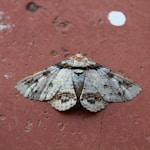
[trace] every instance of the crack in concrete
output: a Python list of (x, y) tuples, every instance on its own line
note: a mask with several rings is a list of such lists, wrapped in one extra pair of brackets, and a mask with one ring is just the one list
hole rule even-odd
[(101, 144), (101, 140), (102, 136), (101, 137), (103, 128), (103, 122), (105, 110), (104, 111), (103, 109), (101, 118), (100, 122), (100, 126), (99, 137), (98, 150), (100, 150), (101, 146), (100, 148)]

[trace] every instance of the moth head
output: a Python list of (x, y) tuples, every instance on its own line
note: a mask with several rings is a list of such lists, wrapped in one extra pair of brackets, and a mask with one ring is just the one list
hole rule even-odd
[(86, 67), (92, 65), (96, 64), (94, 63), (96, 62), (89, 61), (87, 57), (84, 57), (81, 53), (80, 55), (79, 53), (67, 59), (66, 61), (62, 61), (62, 64), (66, 64), (73, 67)]
[(86, 61), (87, 63), (88, 59), (88, 58), (85, 57), (81, 54), (77, 54), (73, 56), (68, 59), (73, 59), (75, 61), (79, 62)]

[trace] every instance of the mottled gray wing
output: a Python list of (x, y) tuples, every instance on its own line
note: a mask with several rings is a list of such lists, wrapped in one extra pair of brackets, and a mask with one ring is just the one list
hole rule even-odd
[(18, 91), (26, 97), (30, 99), (36, 100), (40, 100), (40, 101), (44, 100), (48, 100), (48, 104), (49, 103), (54, 107), (59, 110), (66, 110), (72, 107), (76, 104), (76, 96), (73, 87), (71, 75), (71, 71), (68, 69), (60, 69), (56, 66), (51, 66), (51, 67), (32, 75), (25, 78), (17, 83), (16, 87)]
[(72, 76), (72, 70), (68, 69), (61, 69), (60, 76), (61, 77), (57, 77), (56, 81), (59, 82), (60, 86), (59, 90), (53, 98), (54, 99), (52, 99), (47, 103), (50, 103), (52, 107), (53, 107), (59, 110), (60, 111), (64, 111), (69, 109), (74, 106), (77, 102), (77, 99), (73, 85)]
[(83, 106), (84, 107), (91, 111), (97, 111), (105, 107), (106, 106), (106, 102), (121, 102), (129, 100), (136, 96), (142, 89), (141, 88), (141, 87), (132, 81), (120, 75), (115, 73), (108, 69), (103, 67), (100, 68), (96, 70), (94, 69), (88, 69), (90, 70), (86, 71), (86, 75), (83, 90), (80, 99), (81, 103)]
[(38, 72), (23, 79), (17, 83), (16, 88), (23, 96), (29, 98), (29, 99), (38, 100), (48, 100), (52, 98), (58, 90), (59, 89), (59, 85), (55, 84), (55, 86), (53, 83), (55, 78), (57, 77), (60, 70), (57, 66), (52, 66), (48, 68), (47, 68), (42, 71)]
[(98, 80), (97, 72), (95, 75), (95, 70), (88, 70), (86, 71), (85, 72), (85, 78), (82, 92), (80, 98), (80, 102), (83, 107), (92, 112), (95, 112), (100, 111), (100, 110), (105, 108), (107, 104), (106, 100), (105, 102), (104, 100), (100, 93), (99, 94), (98, 87), (99, 89)]
[(105, 101), (110, 102), (121, 102), (125, 101), (130, 100), (133, 98), (142, 90), (140, 86), (131, 80), (120, 75), (116, 73), (115, 73), (108, 69), (103, 67), (102, 67), (95, 71), (95, 74), (97, 74), (98, 80), (97, 84), (99, 85), (98, 90), (104, 99)]

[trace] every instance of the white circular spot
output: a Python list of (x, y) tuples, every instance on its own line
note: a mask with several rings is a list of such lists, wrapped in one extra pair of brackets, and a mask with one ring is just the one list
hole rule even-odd
[(117, 26), (123, 26), (124, 25), (126, 21), (126, 17), (122, 12), (118, 11), (111, 11), (110, 13), (109, 11), (108, 18), (108, 19), (112, 25)]

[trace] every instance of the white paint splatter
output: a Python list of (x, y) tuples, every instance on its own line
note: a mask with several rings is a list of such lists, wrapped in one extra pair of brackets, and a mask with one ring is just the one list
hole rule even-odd
[(8, 24), (6, 25), (0, 25), (0, 30), (7, 29), (11, 28), (10, 27), (10, 25)]
[(7, 79), (11, 78), (13, 76), (9, 74), (4, 74), (4, 78)]
[(10, 16), (6, 16), (4, 12), (2, 11), (0, 11), (0, 31), (6, 29), (9, 31), (13, 30), (12, 29), (13, 26), (14, 28), (14, 25), (10, 23), (9, 24)]
[(110, 13), (109, 11), (108, 18), (108, 19), (112, 25), (117, 26), (123, 26), (125, 24), (126, 20), (126, 16), (124, 15), (125, 14), (120, 11), (111, 11)]

